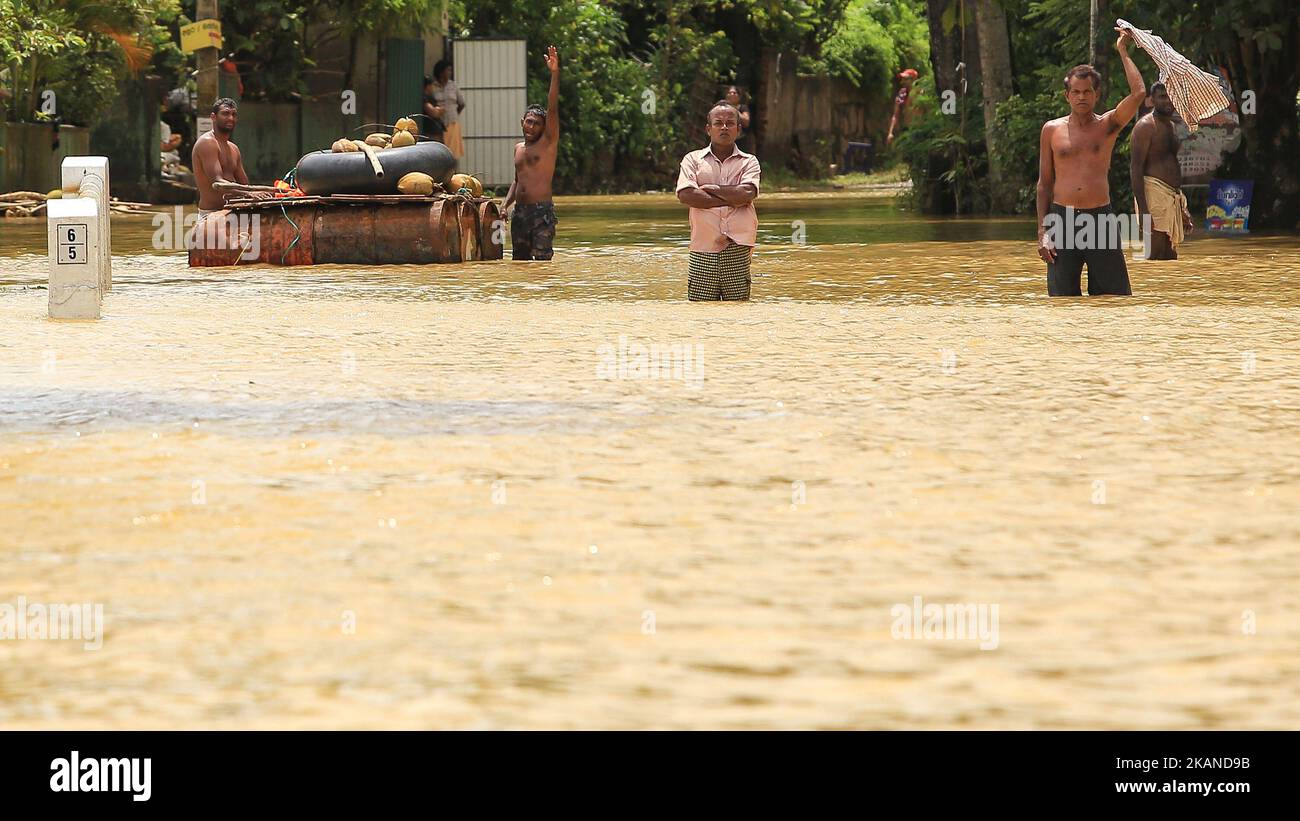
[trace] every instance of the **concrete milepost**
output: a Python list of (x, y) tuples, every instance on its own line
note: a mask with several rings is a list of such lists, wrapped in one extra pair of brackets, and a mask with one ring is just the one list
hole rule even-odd
[(109, 170), (107, 157), (66, 157), (61, 166), (62, 198), (47, 200), (47, 232), (49, 267), (48, 307), (49, 317), (57, 319), (100, 319), (104, 294), (111, 289), (111, 227), (109, 205)]

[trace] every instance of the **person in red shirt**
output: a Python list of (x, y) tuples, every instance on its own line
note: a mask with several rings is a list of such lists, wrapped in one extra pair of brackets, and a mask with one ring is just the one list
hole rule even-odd
[(887, 146), (891, 144), (896, 135), (900, 133), (905, 124), (906, 116), (906, 109), (912, 87), (918, 76), (917, 70), (908, 68), (896, 76), (900, 81), (900, 87), (895, 98), (895, 106), (886, 141)]
[(220, 59), (218, 66), (224, 73), (231, 74), (237, 85), (238, 95), (242, 98), (244, 92), (244, 88), (238, 67), (234, 59), (234, 55), (230, 54)]

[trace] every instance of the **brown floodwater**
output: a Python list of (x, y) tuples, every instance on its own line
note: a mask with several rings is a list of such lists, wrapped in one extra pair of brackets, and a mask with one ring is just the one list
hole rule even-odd
[[(44, 222), (0, 220), (0, 601), (102, 603), (106, 625), (100, 650), (75, 641), (0, 640), (0, 727), (181, 728), (704, 728), (1300, 728), (1300, 236), (1191, 237), (1179, 262), (1129, 262), (1135, 297), (1048, 300), (1030, 220), (929, 219), (898, 210), (891, 199), (839, 193), (763, 196), (751, 303), (685, 303), (686, 213), (667, 195), (560, 198), (555, 261), (434, 266), (188, 269), (180, 252), (153, 248), (149, 217), (114, 219), (114, 288), (97, 323), (47, 320)], [(996, 649), (966, 638), (895, 639), (893, 608), (922, 601), (998, 606)], [(676, 369), (640, 367), (648, 346), (667, 353)]]

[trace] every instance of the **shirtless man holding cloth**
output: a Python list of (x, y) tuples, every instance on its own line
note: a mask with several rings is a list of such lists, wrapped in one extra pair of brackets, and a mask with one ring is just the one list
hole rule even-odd
[[(1045, 122), (1040, 136), (1040, 175), (1037, 185), (1038, 253), (1047, 266), (1049, 296), (1081, 296), (1081, 273), (1086, 262), (1089, 294), (1131, 295), (1131, 290), (1121, 238), (1112, 228), (1118, 223), (1111, 205), (1108, 176), (1114, 145), (1122, 129), (1133, 119), (1146, 94), (1142, 77), (1127, 51), (1133, 37), (1124, 30), (1116, 41), (1130, 92), (1115, 108), (1099, 116), (1094, 110), (1099, 101), (1100, 74), (1090, 65), (1075, 66), (1064, 77), (1066, 99), (1072, 111), (1069, 115)], [(1069, 235), (1062, 247), (1059, 241), (1062, 230)]]

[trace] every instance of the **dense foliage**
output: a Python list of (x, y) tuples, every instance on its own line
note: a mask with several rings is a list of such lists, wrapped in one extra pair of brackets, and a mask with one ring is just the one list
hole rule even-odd
[[(1115, 46), (1114, 20), (1119, 17), (1159, 34), (1191, 60), (1207, 69), (1222, 65), (1229, 72), (1236, 100), (1249, 88), (1259, 101), (1257, 113), (1243, 116), (1244, 148), (1231, 156), (1222, 174), (1256, 179), (1258, 185), (1252, 223), (1293, 227), (1300, 218), (1300, 172), (1293, 160), (1300, 151), (1300, 99), (1300, 19), (1292, 0), (1112, 0), (1104, 3), (1097, 41), (1098, 65), (1105, 77), (1102, 111), (1114, 106), (1127, 91)], [(1011, 43), (1014, 93), (996, 108), (996, 132), (1002, 136), (1004, 167), (1012, 173), (1018, 211), (1033, 212), (1040, 130), (1044, 121), (1067, 113), (1060, 82), (1067, 68), (1089, 61), (1089, 4), (1072, 0), (997, 0), (1006, 9)], [(956, 114), (946, 114), (935, 104), (918, 111), (912, 130), (898, 145), (910, 168), (919, 204), (928, 210), (970, 212), (988, 209), (990, 184), (979, 87), (973, 84)], [(1117, 141), (1111, 177), (1112, 202), (1121, 203), (1131, 200), (1128, 165), (1129, 126)], [(929, 26), (940, 34), (958, 24), (964, 11), (971, 26), (974, 0), (944, 0), (930, 5), (944, 7), (944, 14), (928, 16)], [(1159, 73), (1152, 60), (1134, 46), (1130, 51), (1149, 86)]]
[[(560, 187), (585, 190), (634, 190), (662, 186), (685, 150), (703, 141), (703, 116), (728, 82), (752, 89), (756, 81), (761, 47), (799, 54), (803, 71), (842, 77), (885, 99), (893, 92), (892, 76), (904, 64), (925, 64), (926, 31), (919, 0), (812, 0), (795, 4), (781, 0), (576, 0), (563, 4), (492, 0), (465, 0), (457, 5), (452, 26), (460, 36), (522, 36), (531, 44), (556, 44), (563, 56), (562, 101), (565, 134), (556, 171)], [(548, 79), (538, 49), (532, 49), (529, 99), (544, 101)]]
[[(27, 122), (51, 119), (86, 125), (116, 100), (116, 79), (129, 71), (138, 71), (149, 65), (180, 65), (181, 54), (168, 27), (178, 16), (177, 0), (0, 0), (0, 92), (8, 120)], [(51, 117), (42, 109), (46, 91), (54, 92), (55, 112)]]

